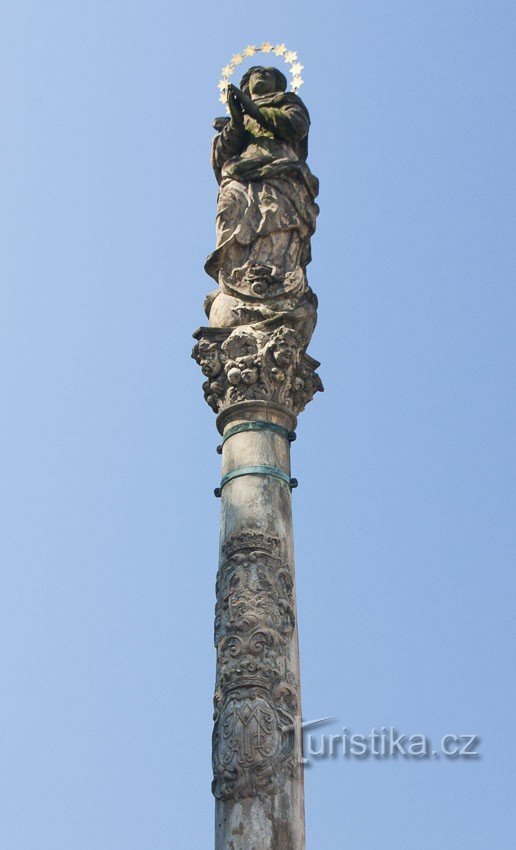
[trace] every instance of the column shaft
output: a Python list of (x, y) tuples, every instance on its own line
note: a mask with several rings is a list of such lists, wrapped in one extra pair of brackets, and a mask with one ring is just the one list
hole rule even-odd
[[(299, 662), (296, 617), (291, 495), (289, 484), (270, 474), (245, 474), (228, 481), (222, 489), (221, 532), (215, 627), (217, 663), (213, 744), (214, 792), (216, 799), (216, 850), (304, 850), (304, 806), (301, 752)], [(268, 430), (249, 430), (234, 434), (223, 445), (222, 476), (238, 468), (263, 466), (276, 468), (290, 476), (290, 442), (282, 433)], [(294, 416), (268, 411), (269, 418), (288, 430)], [(224, 433), (243, 420), (244, 414), (226, 412)], [(247, 421), (253, 414), (252, 409), (245, 414)]]

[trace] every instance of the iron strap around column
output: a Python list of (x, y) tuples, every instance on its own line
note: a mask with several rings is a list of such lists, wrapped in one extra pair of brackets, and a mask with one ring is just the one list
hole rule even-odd
[(257, 465), (255, 466), (248, 466), (238, 467), (225, 474), (221, 481), (220, 487), (214, 489), (214, 493), (216, 497), (220, 497), (224, 486), (230, 481), (238, 477), (249, 475), (268, 475), (279, 479), (288, 485), (291, 490), (298, 486), (298, 482), (296, 478), (291, 478), (286, 472), (276, 467), (264, 465)]
[(217, 446), (217, 453), (222, 454), (222, 447), (229, 438), (239, 433), (249, 431), (264, 431), (268, 430), (278, 434), (286, 438), (289, 442), (293, 442), (296, 438), (296, 433), (278, 424), (262, 420), (255, 420), (238, 424), (228, 429), (223, 436), (221, 445)]

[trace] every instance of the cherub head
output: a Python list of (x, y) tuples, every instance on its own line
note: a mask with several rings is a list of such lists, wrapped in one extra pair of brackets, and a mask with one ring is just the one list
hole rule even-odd
[(271, 352), (276, 365), (281, 369), (285, 369), (294, 364), (301, 347), (300, 340), (297, 333), (293, 329), (282, 327), (274, 332), (269, 343)]
[(220, 374), (222, 370), (222, 365), (219, 348), (218, 344), (202, 338), (194, 347), (192, 355), (200, 365), (202, 373), (209, 378), (214, 378)]

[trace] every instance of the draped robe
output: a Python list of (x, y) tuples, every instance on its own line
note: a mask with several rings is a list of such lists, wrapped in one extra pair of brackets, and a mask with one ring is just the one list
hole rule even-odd
[(205, 269), (219, 284), (222, 292), (251, 301), (304, 295), (308, 288), (305, 272), (306, 265), (310, 262), (310, 238), (314, 231), (318, 207), (315, 201), (318, 191), (318, 182), (306, 164), (308, 132), (310, 121), (307, 109), (299, 97), (292, 93), (275, 93), (253, 99), (272, 129), (265, 129), (256, 120), (245, 115), (243, 128), (229, 120), (213, 142), (212, 163), (220, 187), (218, 196), (216, 249), (208, 258)]

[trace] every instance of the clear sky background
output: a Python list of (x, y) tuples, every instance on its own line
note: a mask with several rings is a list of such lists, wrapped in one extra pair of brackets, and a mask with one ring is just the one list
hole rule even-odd
[(320, 301), (320, 321), (310, 347), (326, 387), (301, 417), (293, 452), (294, 500), (304, 716), (335, 716), (329, 731), (387, 726), (439, 740), (445, 733), (480, 735), (480, 760), (320, 760), (306, 771), (308, 850), (512, 850), (515, 844), (515, 594), (514, 481), (515, 151), (516, 7), (512, 0), (360, 0), (249, 4), (119, 0), (7, 0), (0, 11), (2, 156), (1, 221), (1, 552), (0, 847), (4, 850), (195, 850), (213, 846), (210, 750), (214, 655), (212, 631), (220, 503), (211, 495), (220, 477), (214, 416), (203, 401), (199, 368), (190, 358), (191, 332), (203, 321), (202, 298), (212, 288), (202, 263), (214, 246), (216, 184), (208, 160), (220, 67), (250, 42), (285, 42), (305, 65), (302, 95), (312, 115), (310, 165), (321, 181), (321, 210), (309, 274)]

